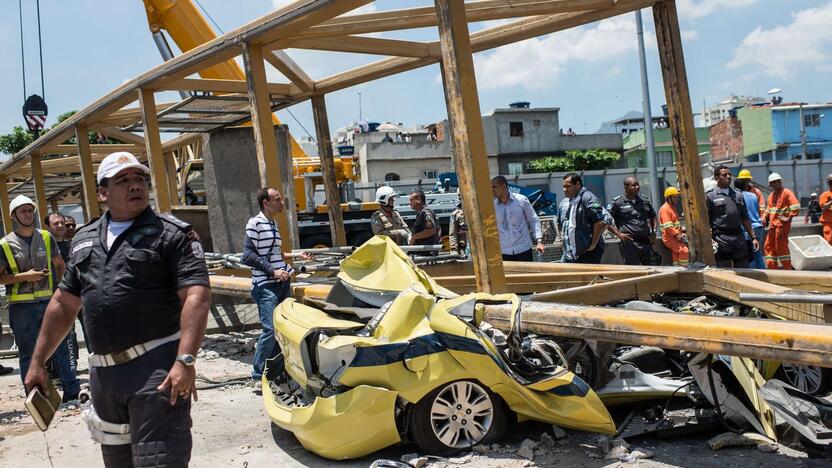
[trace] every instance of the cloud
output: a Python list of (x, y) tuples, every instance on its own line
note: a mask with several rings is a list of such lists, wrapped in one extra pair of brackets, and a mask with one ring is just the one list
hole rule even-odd
[(792, 14), (792, 22), (784, 26), (777, 26), (771, 29), (765, 29), (758, 27), (745, 37), (740, 44), (733, 52), (733, 59), (725, 65), (731, 70), (747, 66), (756, 67), (771, 77), (786, 79), (803, 69), (811, 67), (829, 70), (830, 50), (832, 46), (832, 2), (818, 7), (799, 11)]
[[(635, 50), (637, 46), (634, 21), (631, 15), (602, 20), (597, 25), (570, 29), (553, 34), (504, 46), (493, 51), (475, 55), (475, 62), (478, 85), (483, 89), (491, 89), (514, 86), (520, 86), (530, 89), (542, 89), (552, 86), (565, 73), (568, 62), (579, 62), (599, 63), (615, 60)], [(647, 44), (655, 44), (655, 37), (647, 31), (645, 35)]]
[[(347, 15), (360, 14), (373, 12), (377, 10), (375, 3), (370, 3), (347, 13)], [(273, 9), (281, 8), (292, 3), (294, 3), (299, 0), (272, 0)]]
[(745, 7), (754, 4), (758, 0), (677, 0), (677, 6), (680, 17), (687, 19), (697, 19), (706, 16), (723, 9), (735, 9)]

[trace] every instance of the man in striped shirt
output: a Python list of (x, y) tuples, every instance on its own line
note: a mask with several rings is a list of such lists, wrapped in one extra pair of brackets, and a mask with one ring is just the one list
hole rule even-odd
[(262, 331), (257, 343), (253, 364), (252, 379), (259, 380), (262, 376), (266, 360), (274, 358), (280, 351), (274, 336), (273, 311), (278, 304), (291, 295), (290, 276), (294, 271), (292, 267), (284, 261), (281, 252), (281, 237), (274, 219), (284, 208), (283, 196), (274, 188), (266, 187), (259, 190), (257, 198), (260, 212), (247, 221), (242, 258), (242, 262), (252, 269), (252, 284), (251, 295), (258, 307)]

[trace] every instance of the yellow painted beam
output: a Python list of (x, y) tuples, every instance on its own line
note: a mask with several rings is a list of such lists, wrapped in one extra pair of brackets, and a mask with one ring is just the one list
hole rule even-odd
[(2, 210), (2, 218), (4, 234), (9, 234), (13, 229), (13, 225), (9, 209), (10, 207), (10, 203), (7, 182), (7, 178), (3, 177), (3, 179), (0, 183), (0, 210)]
[(88, 132), (86, 126), (80, 125), (76, 127), (76, 136), (78, 144), (78, 149), (80, 166), (82, 181), (82, 198), (84, 205), (84, 210), (87, 221), (100, 216), (100, 208), (96, 188), (97, 184), (94, 170), (90, 144), (87, 136)]
[(451, 134), (452, 147), (463, 205), (469, 228), (474, 270), (479, 291), (493, 293), (503, 292), (506, 288), (495, 211), (490, 190), (490, 178), (470, 40), (464, 2), (460, 0), (435, 0), (438, 19), (442, 57), (442, 70)]
[(150, 89), (141, 89), (139, 93), (142, 112), (142, 118), (145, 137), (147, 158), (150, 166), (153, 191), (157, 213), (170, 213), (171, 209), (168, 181), (159, 130), (158, 120), (156, 110), (154, 91)]
[(40, 220), (45, 216), (48, 208), (45, 187), (45, 182), (40, 155), (32, 155), (31, 159), (32, 177), (34, 185), (37, 208), (36, 218)]
[[(282, 190), (282, 171), (278, 161), (276, 140), (271, 110), (271, 102), (267, 91), (264, 56), (262, 45), (243, 43), (243, 50), (244, 67), (250, 102), (251, 116), (261, 187), (272, 187), (283, 195)], [(285, 254), (291, 251), (291, 237), (289, 233), (290, 227), (286, 209), (277, 214), (277, 222), (282, 238), (281, 250)]]
[(330, 229), (333, 246), (346, 246), (347, 244), (339, 191), (335, 171), (336, 170), (334, 160), (327, 113), (325, 96), (321, 95), (311, 97), (319, 154), (328, 210), (328, 215), (330, 222)]

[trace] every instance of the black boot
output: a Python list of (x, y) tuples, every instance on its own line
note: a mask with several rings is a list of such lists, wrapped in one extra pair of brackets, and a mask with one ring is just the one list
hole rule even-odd
[(5, 375), (10, 374), (13, 372), (13, 368), (0, 365), (0, 375)]

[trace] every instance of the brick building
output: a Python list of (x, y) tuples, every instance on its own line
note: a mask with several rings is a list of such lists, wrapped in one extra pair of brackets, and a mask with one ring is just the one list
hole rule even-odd
[(743, 139), (742, 126), (735, 114), (730, 117), (720, 121), (709, 127), (709, 133), (711, 157), (712, 161), (717, 162), (738, 162), (742, 160), (743, 154)]

